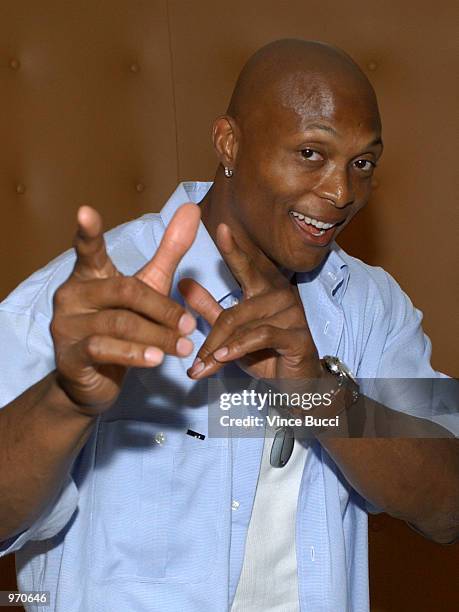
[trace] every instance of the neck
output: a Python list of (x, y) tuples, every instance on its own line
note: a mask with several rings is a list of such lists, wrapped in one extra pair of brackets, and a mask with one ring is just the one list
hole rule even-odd
[(217, 227), (222, 223), (228, 225), (238, 246), (248, 254), (258, 268), (269, 276), (273, 274), (273, 267), (279, 270), (290, 280), (294, 273), (281, 268), (264, 253), (251, 239), (241, 222), (237, 217), (232, 179), (224, 176), (222, 168), (218, 168), (215, 178), (214, 183), (200, 204), (202, 221), (212, 239), (218, 248), (217, 237)]
[(234, 223), (232, 222), (231, 207), (232, 196), (230, 187), (227, 183), (230, 179), (225, 179), (221, 177), (222, 172), (218, 170), (212, 186), (207, 193), (200, 204), (201, 214), (201, 219), (213, 241), (216, 243), (216, 232), (217, 228), (220, 223), (226, 223), (234, 232)]

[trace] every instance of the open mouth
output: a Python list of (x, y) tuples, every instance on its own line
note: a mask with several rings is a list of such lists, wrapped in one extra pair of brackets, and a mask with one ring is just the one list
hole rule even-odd
[(333, 236), (335, 228), (345, 222), (343, 220), (335, 222), (329, 221), (325, 221), (310, 217), (296, 211), (290, 210), (289, 214), (297, 227), (307, 236), (312, 238), (314, 243), (319, 245), (326, 244)]

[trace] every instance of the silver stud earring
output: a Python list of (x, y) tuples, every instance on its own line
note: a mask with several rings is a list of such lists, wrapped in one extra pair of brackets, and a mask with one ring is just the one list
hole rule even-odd
[(225, 177), (230, 178), (233, 176), (233, 170), (225, 166), (224, 169)]

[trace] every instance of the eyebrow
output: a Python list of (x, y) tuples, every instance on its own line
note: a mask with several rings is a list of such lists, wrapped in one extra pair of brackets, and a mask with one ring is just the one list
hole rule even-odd
[[(316, 129), (324, 131), (338, 137), (337, 131), (333, 127), (320, 123), (311, 123), (305, 126), (304, 131), (307, 131), (312, 129)], [(380, 136), (369, 143), (366, 148), (379, 145), (383, 148), (383, 142)]]
[(337, 131), (333, 128), (324, 124), (320, 123), (311, 123), (306, 126), (305, 127), (305, 131), (312, 129), (317, 129), (325, 131), (334, 135), (337, 136)]

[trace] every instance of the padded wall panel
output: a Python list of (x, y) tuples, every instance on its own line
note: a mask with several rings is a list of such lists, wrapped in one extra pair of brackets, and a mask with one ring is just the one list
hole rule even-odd
[[(441, 3), (401, 1), (346, 3), (336, 0), (244, 1), (120, 0), (41, 0), (0, 2), (0, 198), (1, 204), (0, 299), (27, 275), (71, 244), (75, 212), (79, 203), (92, 203), (102, 211), (109, 227), (150, 210), (158, 210), (178, 179), (211, 179), (216, 164), (210, 141), (210, 121), (225, 110), (234, 81), (245, 59), (264, 42), (287, 36), (321, 39), (343, 47), (360, 63), (376, 87), (383, 117), (386, 148), (372, 201), (343, 234), (342, 244), (354, 254), (390, 270), (425, 313), (425, 326), (433, 341), (436, 366), (457, 375), (457, 295), (454, 291), (457, 262), (457, 187), (454, 134), (457, 129), (457, 64), (456, 5), (451, 0)], [(373, 612), (423, 612), (455, 610), (455, 569), (459, 563), (459, 547), (439, 547), (410, 532), (403, 524), (383, 515), (371, 519), (370, 544), (372, 608)], [(4, 564), (12, 564), (12, 557), (0, 563), (0, 588), (13, 586)]]
[(437, 367), (457, 375), (459, 371), (455, 339), (459, 332), (456, 314), (458, 294), (452, 276), (458, 260), (457, 244), (458, 214), (454, 203), (458, 187), (453, 132), (457, 122), (457, 41), (455, 4), (451, 1), (438, 5), (422, 0), (416, 3), (391, 0), (384, 2), (345, 3), (334, 0), (293, 0), (286, 2), (271, 0), (233, 1), (226, 4), (200, 0), (192, 3), (170, 0), (170, 10), (177, 110), (179, 170), (180, 178), (211, 178), (214, 172), (215, 159), (208, 135), (210, 120), (225, 111), (235, 79), (245, 59), (260, 46), (276, 38), (297, 37), (323, 40), (346, 49), (367, 73), (377, 92), (382, 114), (386, 149), (376, 176), (377, 185), (370, 204), (352, 223), (341, 238), (342, 245), (353, 254), (375, 265), (382, 265), (395, 276), (425, 315), (425, 326), (434, 343), (434, 362)]
[[(440, 4), (391, 0), (384, 2), (345, 3), (334, 0), (293, 0), (286, 2), (271, 0), (236, 0), (223, 4), (200, 0), (190, 3), (171, 0), (170, 11), (177, 111), (179, 175), (181, 179), (213, 177), (215, 158), (209, 137), (205, 141), (202, 134), (210, 134), (209, 121), (225, 111), (235, 79), (245, 59), (261, 45), (281, 37), (296, 37), (323, 40), (341, 47), (351, 54), (365, 71), (376, 89), (383, 119), (385, 151), (376, 175), (374, 191), (370, 203), (343, 233), (340, 242), (350, 253), (374, 265), (381, 265), (393, 274), (425, 315), (424, 327), (433, 341), (434, 366), (454, 375), (459, 375), (457, 340), (459, 330), (457, 270), (458, 259), (457, 238), (458, 225), (456, 152), (457, 114), (457, 10), (453, 1)], [(370, 585), (373, 612), (409, 612), (454, 611), (457, 605), (456, 570), (459, 564), (459, 546), (441, 547), (426, 540), (395, 519), (384, 515), (370, 518)]]
[(71, 244), (76, 208), (83, 203), (90, 203), (100, 209), (109, 227), (161, 206), (177, 179), (173, 93), (166, 3), (162, 1), (93, 1), (65, 2), (46, 0), (40, 3), (31, 1), (1, 4), (0, 11), (0, 80), (1, 96), (0, 131), (3, 140), (0, 152), (0, 193), (3, 231), (0, 260), (1, 296), (5, 294), (24, 277)]

